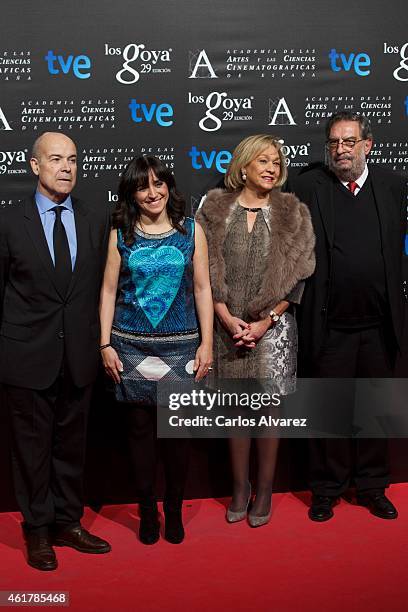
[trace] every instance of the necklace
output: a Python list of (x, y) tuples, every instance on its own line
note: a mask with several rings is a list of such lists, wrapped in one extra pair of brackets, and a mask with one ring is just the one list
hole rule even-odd
[(142, 223), (140, 219), (136, 222), (136, 227), (144, 233), (149, 235), (157, 235), (161, 233), (165, 233), (173, 229), (172, 225), (170, 223), (166, 223), (167, 227), (168, 226), (165, 230), (160, 232), (159, 230), (163, 230), (164, 229), (160, 227), (156, 228), (153, 223), (153, 225), (148, 227), (154, 227), (155, 231), (154, 232), (148, 231), (147, 230)]
[(265, 206), (261, 207), (250, 207), (246, 206), (237, 199), (237, 203), (243, 208), (245, 208), (246, 211), (251, 212), (257, 212), (267, 207), (267, 203)]

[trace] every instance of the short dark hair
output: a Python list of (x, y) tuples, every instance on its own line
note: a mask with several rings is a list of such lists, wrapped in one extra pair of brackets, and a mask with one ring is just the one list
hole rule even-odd
[(372, 139), (372, 133), (371, 124), (368, 118), (361, 114), (346, 110), (335, 112), (329, 119), (326, 124), (325, 130), (326, 134), (326, 140), (328, 140), (330, 135), (331, 129), (334, 124), (341, 121), (354, 121), (359, 123), (360, 129), (361, 138), (365, 140), (369, 138)]
[(140, 156), (133, 159), (128, 165), (122, 175), (118, 189), (118, 202), (112, 215), (112, 227), (122, 231), (124, 242), (129, 246), (134, 242), (135, 234), (135, 225), (140, 216), (140, 212), (134, 197), (136, 190), (148, 186), (149, 178), (149, 172), (153, 171), (157, 178), (165, 183), (169, 191), (169, 199), (167, 203), (167, 212), (172, 226), (182, 233), (187, 232), (180, 223), (185, 216), (185, 201), (183, 197), (177, 190), (174, 176), (168, 167), (159, 159), (153, 156)]

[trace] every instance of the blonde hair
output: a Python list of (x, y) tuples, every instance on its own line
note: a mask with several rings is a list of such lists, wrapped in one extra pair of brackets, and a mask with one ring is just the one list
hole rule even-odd
[(281, 166), (281, 170), (280, 175), (275, 187), (281, 187), (285, 182), (287, 178), (287, 171), (286, 158), (282, 151), (282, 141), (276, 136), (265, 134), (256, 134), (248, 137), (241, 141), (233, 151), (233, 155), (225, 176), (224, 182), (228, 190), (234, 190), (241, 189), (245, 186), (245, 182), (242, 178), (242, 168), (252, 161), (263, 151), (270, 146), (275, 147), (279, 155)]

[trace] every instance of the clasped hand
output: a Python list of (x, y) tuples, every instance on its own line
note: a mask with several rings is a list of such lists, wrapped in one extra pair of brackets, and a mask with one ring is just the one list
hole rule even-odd
[(235, 346), (251, 349), (255, 348), (258, 343), (270, 327), (270, 319), (264, 319), (259, 321), (248, 323), (237, 317), (231, 317), (227, 325), (227, 328), (232, 337), (235, 342)]

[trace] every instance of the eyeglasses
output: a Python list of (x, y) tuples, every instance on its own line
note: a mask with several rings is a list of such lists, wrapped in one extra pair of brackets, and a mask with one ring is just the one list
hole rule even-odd
[(328, 149), (333, 151), (337, 150), (338, 146), (341, 144), (345, 150), (352, 150), (358, 142), (365, 140), (366, 139), (353, 139), (349, 138), (351, 139), (329, 139), (326, 143), (326, 145)]

